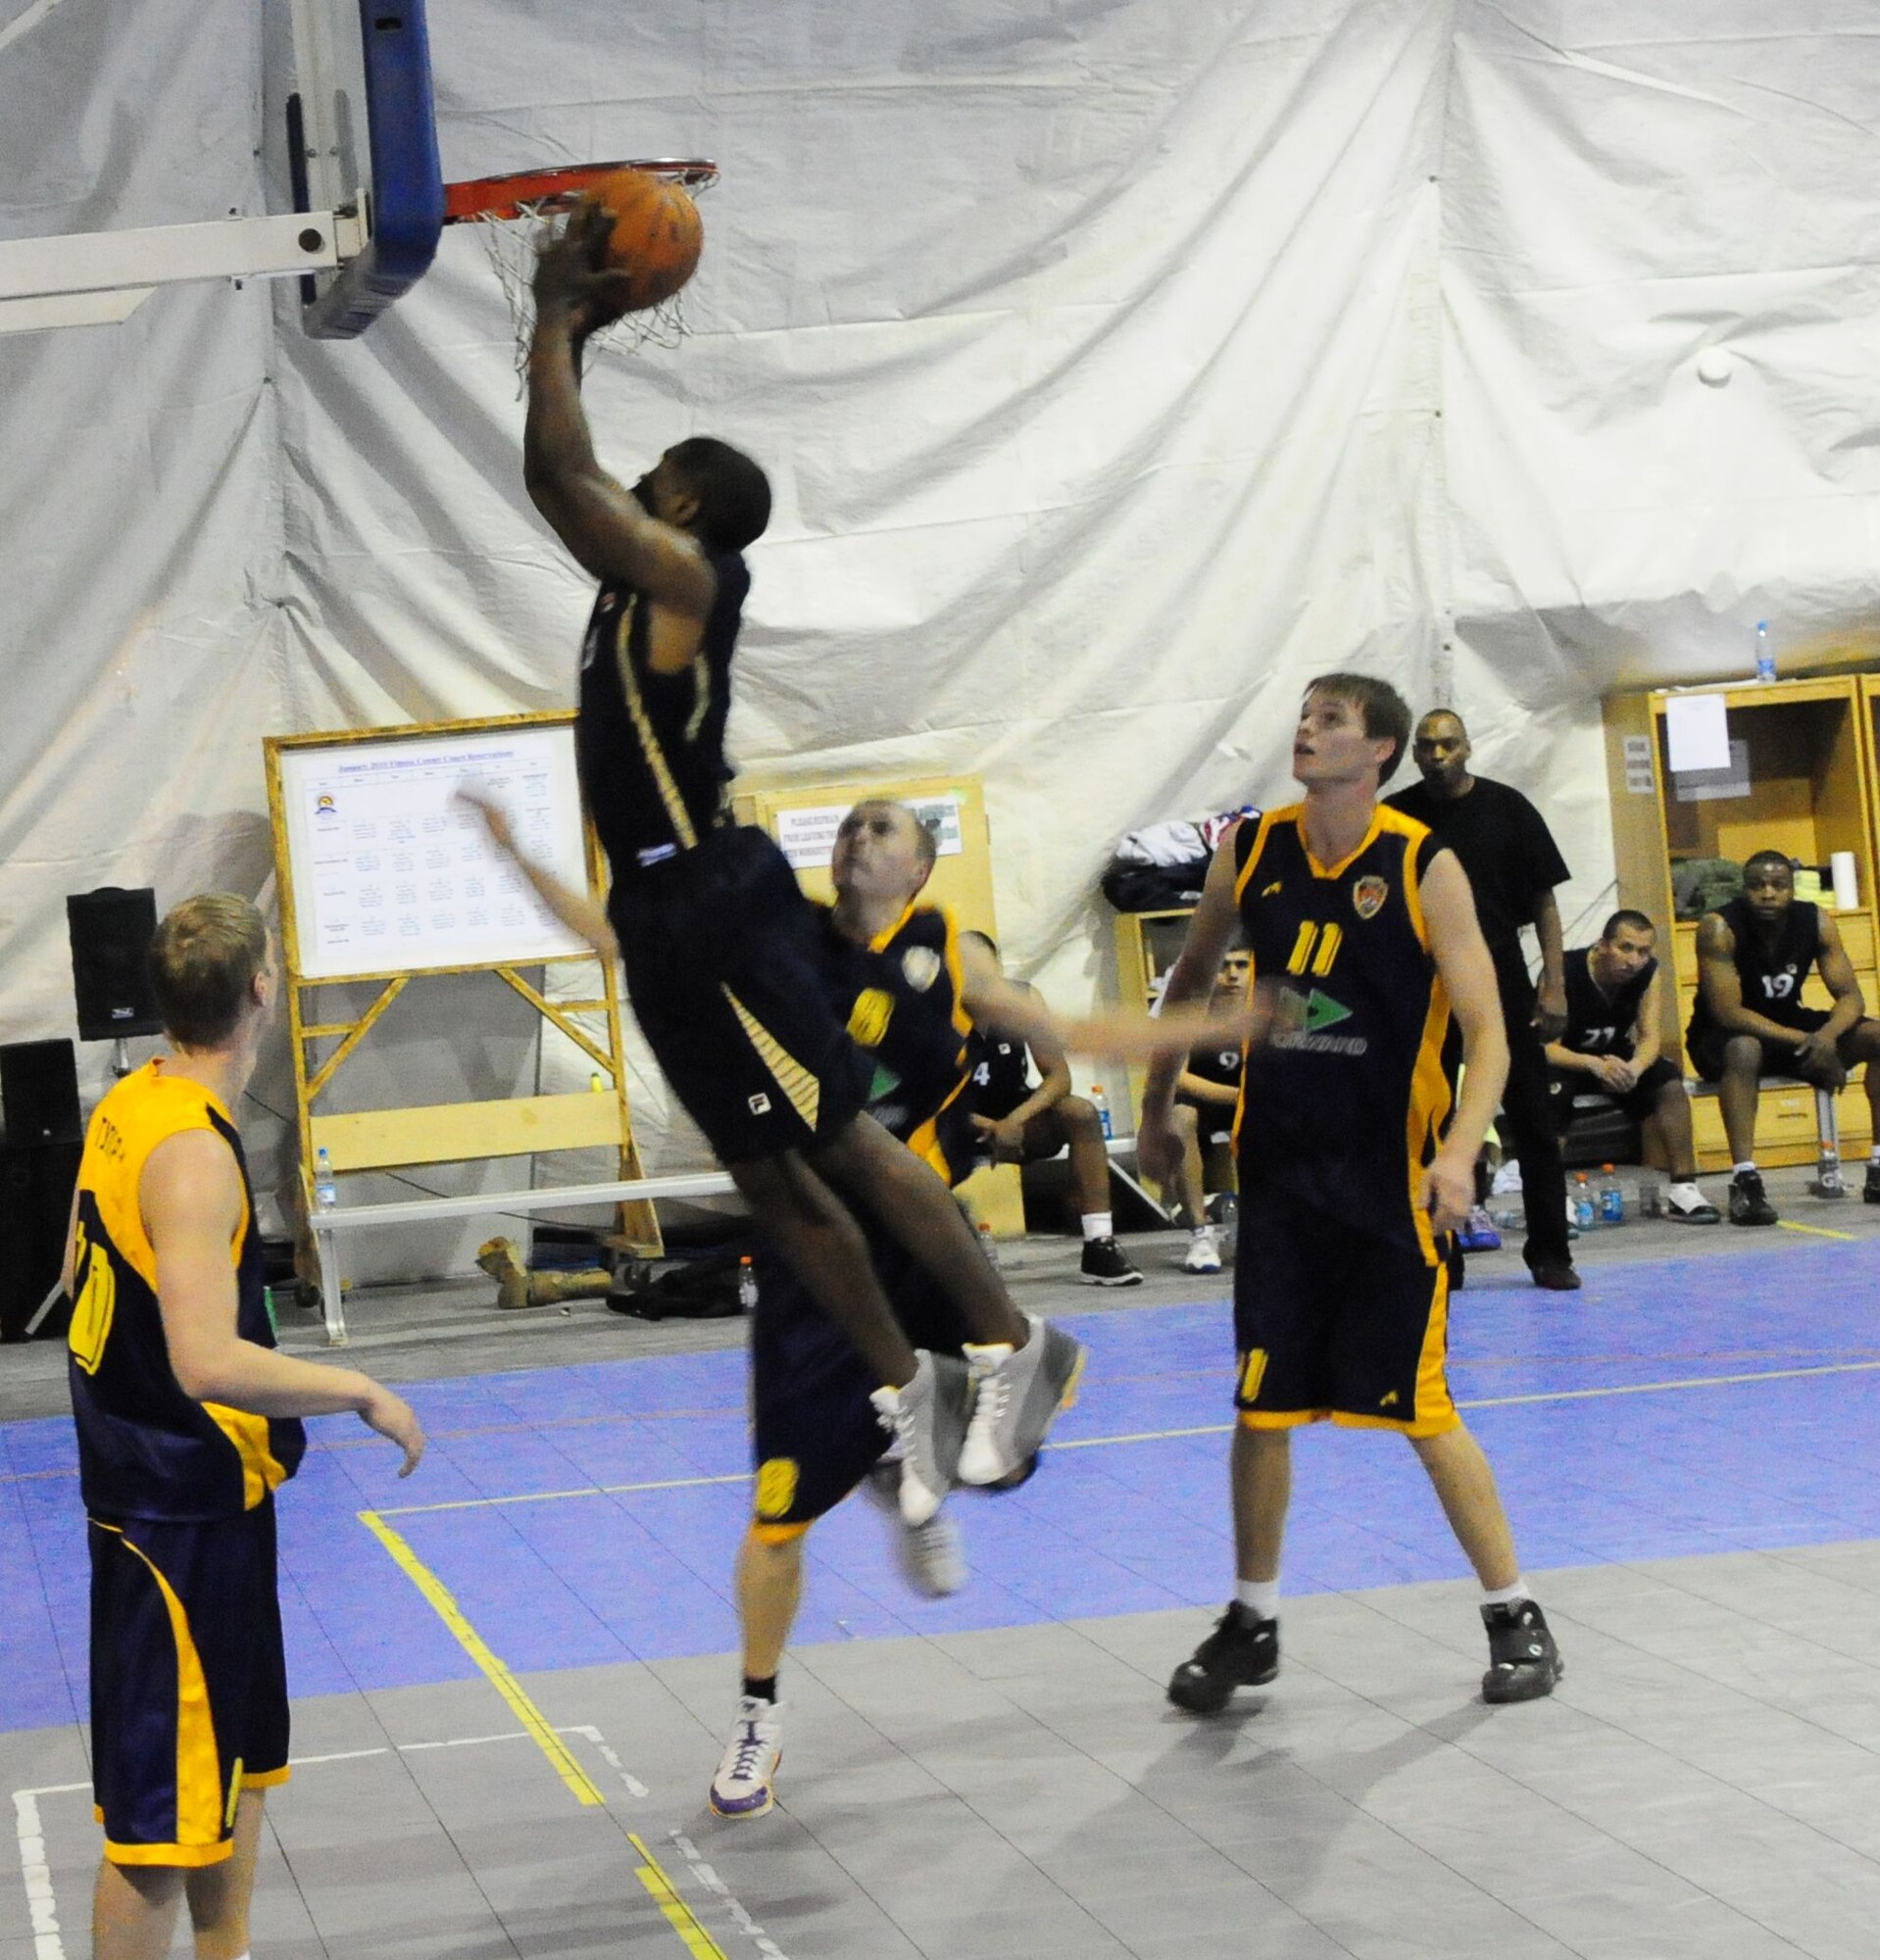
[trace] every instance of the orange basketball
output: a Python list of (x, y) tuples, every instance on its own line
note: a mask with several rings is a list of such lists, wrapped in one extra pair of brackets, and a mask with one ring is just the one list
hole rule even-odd
[(641, 170), (623, 169), (604, 176), (586, 195), (613, 214), (615, 220), (607, 251), (608, 269), (627, 275), (630, 283), (620, 311), (635, 312), (655, 307), (684, 287), (697, 266), (704, 238), (697, 207), (683, 188)]

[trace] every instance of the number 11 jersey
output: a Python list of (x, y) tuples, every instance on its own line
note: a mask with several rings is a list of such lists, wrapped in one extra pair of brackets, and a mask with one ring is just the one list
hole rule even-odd
[(1243, 1189), (1287, 1196), (1326, 1219), (1375, 1237), (1413, 1241), (1432, 1258), (1435, 1247), (1418, 1196), (1421, 1173), (1434, 1153), (1455, 1101), (1450, 1004), (1431, 951), (1420, 896), (1421, 879), (1442, 844), (1423, 823), (1380, 805), (1359, 848), (1331, 866), (1314, 860), (1304, 837), (1304, 806), (1292, 806), (1244, 822), (1234, 840), (1237, 904), (1254, 958), (1253, 980), (1273, 999), (1274, 1017), (1266, 1039), (1249, 1050), (1238, 1140)]

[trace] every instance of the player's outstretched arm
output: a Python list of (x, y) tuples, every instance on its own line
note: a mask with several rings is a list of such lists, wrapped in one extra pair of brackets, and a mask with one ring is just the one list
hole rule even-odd
[(1466, 875), (1453, 852), (1443, 848), (1435, 853), (1422, 875), (1420, 894), (1432, 954), (1462, 1038), (1464, 1069), (1460, 1098), (1445, 1138), (1425, 1176), (1425, 1200), (1435, 1231), (1455, 1230), (1464, 1223), (1474, 1199), (1474, 1165), (1488, 1128), (1500, 1104), (1509, 1067), (1509, 1046), (1493, 963), (1481, 932)]
[(140, 1178), (139, 1199), (155, 1258), (159, 1304), (172, 1368), (186, 1396), (263, 1416), (308, 1416), (352, 1411), (404, 1451), (400, 1475), (409, 1475), (423, 1454), (424, 1437), (416, 1415), (402, 1398), (358, 1371), (305, 1361), (245, 1340), (238, 1333), (236, 1273), (228, 1251), (243, 1208), (240, 1182), (231, 1152), (222, 1139), (207, 1130), (182, 1132), (155, 1148)]
[[(1180, 954), (1166, 976), (1162, 1003), (1164, 1017), (1211, 999), (1216, 975), (1239, 923), (1235, 887), (1237, 872), (1234, 844), (1240, 825), (1234, 824), (1223, 834), (1208, 869), (1202, 896), (1192, 915)], [(1138, 1158), (1147, 1174), (1161, 1182), (1173, 1175), (1182, 1161), (1183, 1146), (1172, 1127), (1173, 1096), (1182, 1075), (1182, 1054), (1168, 1054), (1151, 1061), (1144, 1089), (1138, 1135)], [(1261, 991), (1256, 987), (1248, 989), (1251, 1002)]]
[(590, 324), (614, 275), (596, 270), (613, 220), (597, 208), (578, 212), (539, 255), (534, 280), (536, 318), (527, 367), (527, 412), (524, 435), (524, 480), (532, 502), (578, 563), (597, 580), (625, 580), (657, 605), (703, 623), (716, 596), (716, 575), (702, 548), (689, 534), (649, 514), (634, 495), (599, 466), (580, 393), (580, 357)]
[(600, 956), (610, 959), (618, 957), (618, 943), (603, 905), (590, 894), (575, 891), (519, 851), (508, 816), (502, 807), (470, 785), (459, 787), (456, 798), (476, 810), (495, 845), (517, 864), (546, 908), (567, 928), (587, 942)]

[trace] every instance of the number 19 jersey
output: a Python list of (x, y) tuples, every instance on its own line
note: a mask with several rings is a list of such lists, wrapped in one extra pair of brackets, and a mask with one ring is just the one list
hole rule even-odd
[(1243, 1188), (1293, 1198), (1321, 1217), (1378, 1237), (1412, 1242), (1433, 1258), (1433, 1239), (1416, 1191), (1454, 1103), (1454, 1078), (1448, 1057), (1451, 1005), (1432, 955), (1420, 898), (1421, 879), (1441, 845), (1426, 825), (1380, 805), (1361, 845), (1341, 861), (1325, 866), (1313, 858), (1304, 835), (1304, 806), (1292, 806), (1244, 822), (1235, 838), (1237, 904), (1254, 959), (1253, 978), (1274, 1001), (1269, 1035), (1248, 1054), (1237, 1142)]

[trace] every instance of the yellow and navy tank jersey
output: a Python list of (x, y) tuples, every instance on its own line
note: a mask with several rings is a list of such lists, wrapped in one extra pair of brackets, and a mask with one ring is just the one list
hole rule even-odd
[(602, 583), (584, 638), (576, 724), (577, 765), (588, 809), (617, 881), (692, 848), (720, 821), (731, 772), (723, 754), (731, 665), (750, 575), (740, 553), (712, 552), (717, 592), (694, 661), (681, 672), (665, 674), (653, 670), (647, 644), (648, 604), (634, 588), (618, 580)]
[(974, 1160), (968, 1043), (972, 1027), (963, 1004), (963, 981), (956, 922), (946, 906), (916, 902), (888, 929), (864, 948), (838, 934), (829, 910), (826, 928), (834, 952), (832, 961), (849, 1034), (874, 1065), (866, 1107), (879, 1122), (952, 1184), (968, 1175)]
[(1446, 1054), (1451, 1007), (1432, 954), (1420, 897), (1421, 880), (1441, 844), (1424, 824), (1380, 805), (1361, 845), (1338, 864), (1317, 863), (1306, 843), (1301, 805), (1244, 822), (1235, 839), (1238, 907), (1253, 954), (1254, 978), (1275, 1001), (1268, 1037), (1248, 1054), (1237, 1135), (1243, 1176), (1376, 1237), (1412, 1238), (1428, 1251), (1433, 1242), (1415, 1192), (1453, 1106), (1454, 1084)]
[(158, 1058), (116, 1085), (99, 1103), (88, 1124), (78, 1176), (74, 1312), (69, 1340), (69, 1369), (85, 1506), (94, 1517), (198, 1523), (251, 1510), (296, 1470), (305, 1448), (300, 1421), (261, 1416), (196, 1400), (184, 1393), (172, 1368), (158, 1302), (156, 1263), (139, 1201), (140, 1176), (154, 1149), (186, 1130), (210, 1130), (224, 1139), (242, 1183), (242, 1212), (228, 1249), (238, 1287), (238, 1335), (265, 1348), (275, 1347), (264, 1297), (260, 1236), (240, 1139), (226, 1109), (206, 1086), (169, 1071)]

